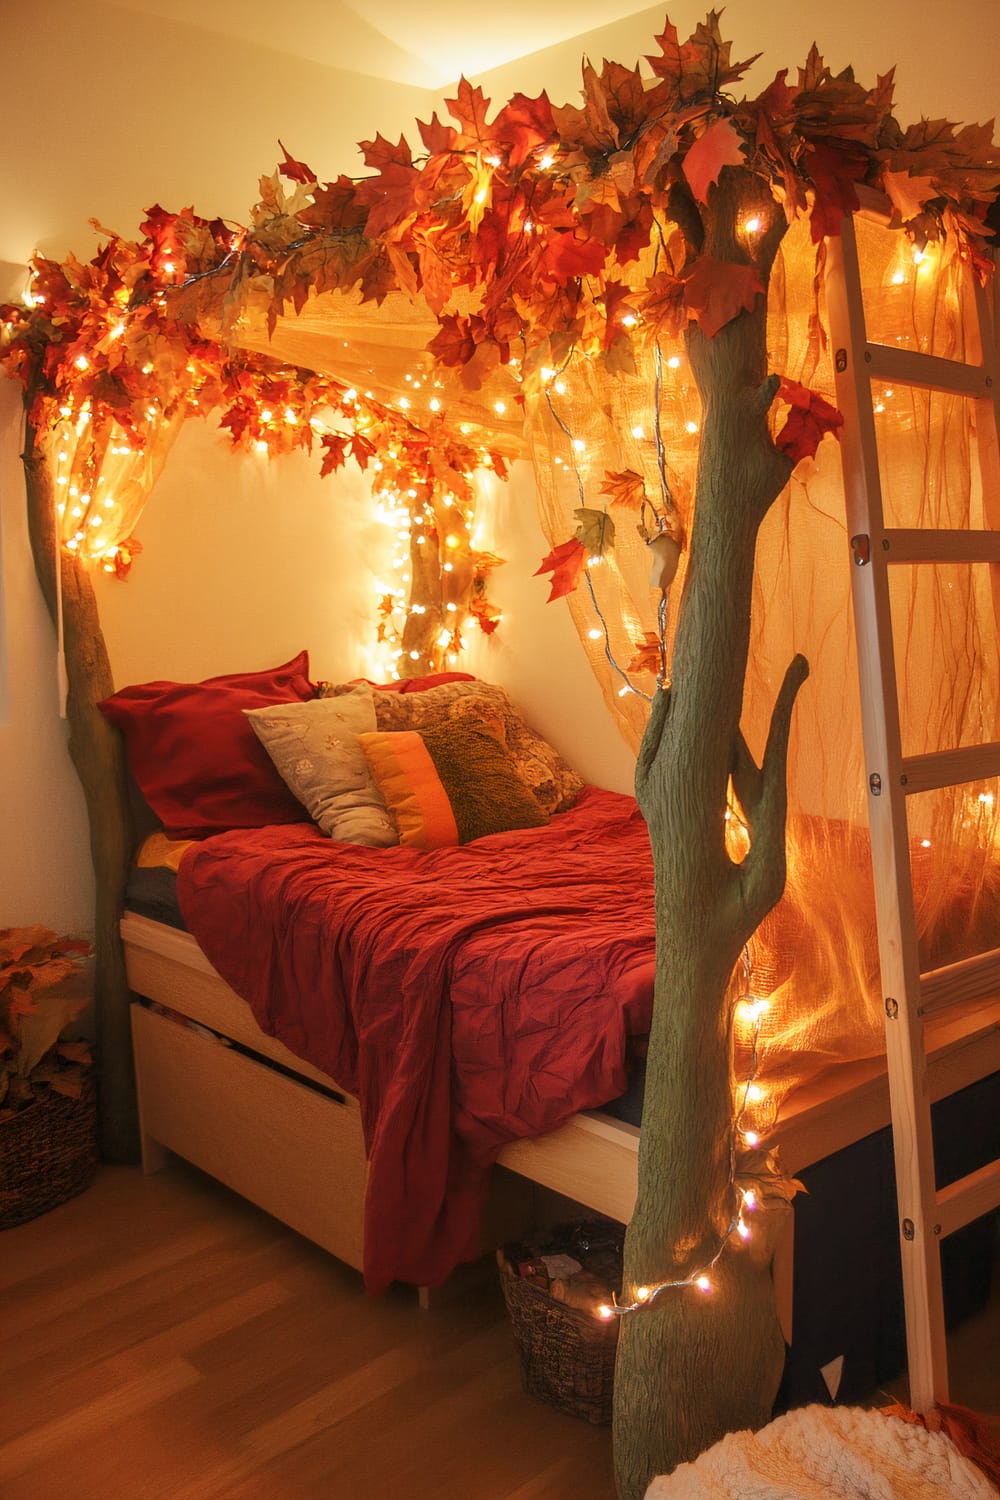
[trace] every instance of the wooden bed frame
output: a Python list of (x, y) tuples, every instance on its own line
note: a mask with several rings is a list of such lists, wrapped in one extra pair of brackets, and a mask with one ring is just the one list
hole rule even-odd
[[(129, 983), (136, 996), (132, 1016), (143, 1169), (155, 1172), (174, 1151), (354, 1268), (362, 1268), (366, 1159), (358, 1104), (328, 1077), (259, 1029), (249, 1007), (219, 976), (190, 934), (129, 912), (120, 922)], [(517, 1176), (625, 1224), (631, 1216), (637, 1189), (638, 1128), (598, 1112), (585, 1112), (550, 1134), (507, 1144), (498, 1163)], [(789, 1093), (768, 1143), (780, 1146), (784, 1168), (792, 1175), (890, 1124), (889, 1093), (884, 1059), (871, 1059), (834, 1068)], [(1000, 994), (955, 1007), (928, 1020), (928, 1078), (933, 1102), (1000, 1069)], [(783, 1331), (791, 1341), (793, 1235), (789, 1229), (776, 1255), (775, 1272)]]

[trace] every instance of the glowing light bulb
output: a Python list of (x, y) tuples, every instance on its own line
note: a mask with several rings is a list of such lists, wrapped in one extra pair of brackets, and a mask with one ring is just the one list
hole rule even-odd
[(262, 454), (266, 454), (268, 451), (268, 446), (265, 440), (257, 440), (255, 444), (255, 451)]
[(751, 1232), (749, 1228), (741, 1218), (736, 1225), (737, 1232), (742, 1240), (746, 1241), (751, 1237)]
[(593, 628), (588, 631), (588, 635), (591, 640), (597, 640), (602, 638), (603, 634), (602, 630), (598, 628)]
[(494, 404), (494, 409), (497, 414), (503, 416), (506, 411), (506, 403), (501, 400), (497, 400)]
[(760, 230), (761, 224), (761, 219), (757, 216), (753, 216), (745, 221), (744, 229), (747, 233), (754, 234)]
[(644, 1302), (648, 1300), (651, 1294), (651, 1289), (647, 1286), (643, 1285), (636, 1288), (635, 1296), (638, 1302)]
[(581, 439), (578, 438), (573, 440), (572, 445), (575, 451), (582, 454), (586, 451), (586, 447), (585, 442)]
[(554, 164), (554, 158), (551, 154), (547, 153), (540, 159), (539, 165), (542, 170), (547, 170)]
[(744, 1207), (750, 1210), (754, 1209), (757, 1205), (756, 1195), (754, 1189), (748, 1189), (743, 1194), (743, 1199)]
[(755, 1131), (749, 1130), (743, 1133), (743, 1137), (746, 1144), (752, 1148), (756, 1148), (759, 1143), (760, 1139), (759, 1135)]
[(636, 425), (631, 429), (631, 434), (634, 439), (641, 441), (645, 437), (644, 428), (640, 425)]
[(597, 1316), (606, 1321), (610, 1319), (613, 1315), (613, 1311), (611, 1307), (605, 1304), (601, 1304), (597, 1309)]
[(410, 654), (410, 659), (415, 661), (419, 660), (419, 652), (415, 650), (411, 650)]
[(705, 1274), (697, 1277), (694, 1284), (704, 1293), (708, 1293), (712, 1288), (711, 1282)]
[(561, 395), (565, 394), (566, 388), (565, 384), (562, 380), (557, 380), (554, 385), (554, 389), (557, 394)]
[(898, 270), (892, 275), (891, 280), (892, 284), (896, 285), (900, 285), (904, 283), (906, 279), (904, 271)]
[(668, 368), (676, 370), (681, 366), (681, 357), (674, 355), (667, 358), (667, 364)]
[(750, 1084), (747, 1089), (746, 1098), (752, 1102), (759, 1102), (763, 1096), (763, 1091), (759, 1085), (755, 1084)]
[(685, 425), (685, 429), (688, 434), (696, 434), (698, 431), (698, 425), (694, 420), (689, 420)]
[(638, 320), (636, 316), (632, 314), (627, 314), (622, 320), (623, 326), (627, 328), (631, 328), (637, 325)]
[(441, 401), (436, 397), (431, 399), (429, 404), (430, 408), (433, 412), (437, 412), (441, 410)]
[(85, 356), (81, 354), (74, 361), (76, 368), (82, 371), (86, 371), (89, 367), (89, 362)]
[(287, 423), (291, 425), (296, 425), (298, 420), (297, 415), (291, 407), (286, 406), (284, 415)]

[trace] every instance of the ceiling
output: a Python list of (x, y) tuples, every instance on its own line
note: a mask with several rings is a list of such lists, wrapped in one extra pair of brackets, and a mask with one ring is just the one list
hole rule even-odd
[(152, 0), (114, 0), (117, 4), (169, 21), (180, 22), (220, 36), (231, 37), (336, 68), (429, 89), (455, 82), (462, 74), (473, 76), (643, 10), (632, 0), (494, 0), (494, 4), (470, 4), (470, 0), (297, 0), (294, 9), (274, 4), (272, 0)]

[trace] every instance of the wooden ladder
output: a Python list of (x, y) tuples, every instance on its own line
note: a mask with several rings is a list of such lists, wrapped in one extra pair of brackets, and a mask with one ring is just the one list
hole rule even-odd
[[(903, 756), (890, 609), (889, 568), (899, 564), (988, 563), (1000, 636), (1000, 373), (997, 362), (1000, 298), (976, 292), (983, 364), (975, 366), (868, 341), (854, 220), (846, 217), (841, 238), (828, 241), (826, 291), (839, 407), (845, 419), (841, 434), (865, 756), (898, 1205), (911, 1407), (921, 1413), (949, 1396), (940, 1256), (941, 1240), (1000, 1203), (1000, 1159), (939, 1191), (936, 1187), (924, 1033), (924, 1018), (953, 1004), (1000, 993), (1000, 947), (931, 973), (920, 974), (909, 853), (907, 798), (913, 794), (1000, 776), (1000, 742)], [(887, 529), (884, 520), (872, 390), (872, 380), (959, 394), (974, 400), (986, 530)]]

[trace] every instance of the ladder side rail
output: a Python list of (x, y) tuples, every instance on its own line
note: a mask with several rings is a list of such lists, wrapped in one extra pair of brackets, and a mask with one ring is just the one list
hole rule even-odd
[(911, 1406), (923, 1412), (948, 1395), (947, 1363), (939, 1246), (934, 1234), (936, 1189), (925, 1048), (919, 1008), (920, 984), (904, 789), (900, 781), (902, 754), (887, 571), (884, 560), (881, 488), (869, 368), (863, 358), (866, 342), (860, 273), (852, 220), (845, 216), (841, 238), (828, 240), (826, 292), (837, 375), (837, 402), (844, 417), (841, 444), (849, 534), (868, 538), (868, 548), (855, 549), (852, 582), (866, 767), (870, 778), (868, 804), (881, 973), (886, 1012), (886, 1044), (898, 1199)]
[[(979, 459), (985, 525), (1000, 534), (1000, 289), (997, 279), (1000, 274), (1000, 261), (994, 251), (993, 259), (996, 269), (989, 289), (977, 282), (975, 297), (982, 352), (982, 360), (987, 379), (985, 391), (975, 403), (976, 441)], [(1000, 565), (995, 564), (989, 568), (995, 627), (995, 641), (1000, 657)], [(1000, 708), (994, 731), (1000, 737)]]

